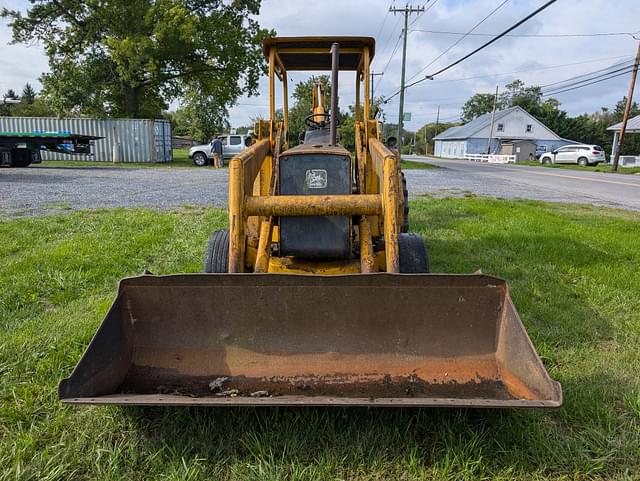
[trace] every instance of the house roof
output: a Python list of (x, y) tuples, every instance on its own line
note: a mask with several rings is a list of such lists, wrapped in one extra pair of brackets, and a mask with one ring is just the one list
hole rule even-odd
[[(640, 115), (629, 119), (627, 123), (626, 132), (632, 132), (636, 133), (640, 132)], [(613, 125), (607, 128), (607, 130), (612, 131), (621, 131), (622, 122)]]
[[(473, 136), (473, 134), (490, 125), (491, 121), (492, 113), (490, 112), (484, 114), (461, 126), (452, 127), (435, 137), (434, 140), (444, 140), (465, 139)], [(495, 116), (495, 120), (496, 122), (510, 113), (519, 109), (525, 111), (517, 106), (503, 110), (496, 111)]]
[[(484, 129), (488, 129), (491, 124), (492, 113), (490, 112), (479, 116), (466, 124), (461, 126), (453, 127), (443, 132), (434, 138), (434, 140), (465, 140), (472, 137)], [(530, 118), (535, 122), (541, 125), (556, 138), (560, 140), (564, 140), (530, 114), (525, 110), (519, 106), (516, 106), (495, 112), (495, 123), (497, 124), (500, 120), (517, 111), (521, 112)], [(511, 139), (512, 141), (517, 139)]]

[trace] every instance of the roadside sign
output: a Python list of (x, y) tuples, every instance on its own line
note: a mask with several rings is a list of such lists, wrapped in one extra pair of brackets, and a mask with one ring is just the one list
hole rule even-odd
[(411, 121), (411, 115), (413, 115), (409, 112), (405, 112), (403, 115), (403, 120), (404, 122), (408, 122)]

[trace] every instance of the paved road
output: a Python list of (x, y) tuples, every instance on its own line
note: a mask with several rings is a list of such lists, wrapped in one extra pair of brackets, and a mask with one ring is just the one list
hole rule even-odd
[[(187, 205), (210, 205), (225, 207), (227, 192), (227, 170), (175, 168), (146, 168), (142, 169), (97, 167), (32, 167), (20, 169), (0, 168), (0, 212), (10, 216), (35, 215), (60, 212), (69, 209), (85, 209), (141, 206), (166, 209)], [(441, 167), (437, 169), (405, 171), (411, 194), (429, 193), (439, 196), (461, 195), (468, 192), (504, 198), (523, 198), (562, 202), (571, 202), (618, 207), (640, 211), (640, 176), (621, 175), (531, 167), (511, 166), (411, 157), (412, 160), (428, 161)]]
[(448, 160), (408, 156), (407, 159), (427, 162), (437, 165), (440, 169), (406, 171), (410, 192), (415, 193), (432, 193), (438, 195), (458, 195), (467, 192), (504, 198), (522, 198), (558, 202), (569, 202), (599, 205), (636, 210), (640, 210), (640, 176), (632, 175), (601, 173), (586, 171), (537, 167), (479, 163), (460, 160)]

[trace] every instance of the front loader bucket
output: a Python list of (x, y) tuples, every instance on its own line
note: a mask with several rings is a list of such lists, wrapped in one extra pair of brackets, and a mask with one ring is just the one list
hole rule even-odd
[(555, 407), (562, 404), (562, 387), (548, 376), (524, 329), (503, 280), (482, 275), (384, 274), (337, 276), (305, 276), (273, 274), (194, 274), (129, 278), (120, 282), (118, 296), (71, 377), (60, 382), (59, 395), (63, 402), (86, 404), (190, 405), (305, 405)]

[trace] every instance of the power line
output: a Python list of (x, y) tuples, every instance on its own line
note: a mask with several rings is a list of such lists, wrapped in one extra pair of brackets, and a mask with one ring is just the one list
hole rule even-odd
[[(603, 72), (596, 77), (618, 72), (624, 70), (628, 69), (632, 66), (632, 62), (624, 62), (622, 63), (615, 64), (606, 68), (597, 70), (584, 74), (569, 78), (564, 80), (551, 83), (539, 86), (543, 89), (555, 85), (562, 84), (574, 81), (577, 83), (591, 79), (578, 80), (578, 79), (591, 75), (597, 74), (599, 72)], [(566, 85), (564, 86), (554, 87), (554, 89), (559, 88), (563, 88), (571, 85)]]
[[(634, 37), (634, 33), (628, 32), (600, 32), (598, 33), (583, 33), (561, 34), (515, 34), (505, 35), (506, 37), (523, 38), (552, 38), (575, 37), (591, 37), (614, 36), (627, 36)], [(433, 30), (411, 29), (411, 31), (426, 33), (446, 35), (466, 35), (462, 32), (443, 31)], [(484, 33), (467, 33), (466, 36), (492, 37), (498, 34)]]
[[(425, 10), (420, 13), (417, 16), (409, 25), (410, 26), (411, 26), (417, 22), (421, 16), (422, 16), (432, 8), (439, 0), (427, 0), (421, 7)], [(432, 2), (429, 6), (429, 7), (425, 9), (426, 5), (430, 2)]]
[(402, 39), (403, 35), (402, 31), (398, 37), (397, 41), (393, 50), (387, 62), (383, 68), (382, 67), (381, 73), (383, 74), (385, 73), (387, 68), (392, 60), (395, 54), (398, 49), (400, 44), (400, 40)]
[[(390, 28), (389, 34), (386, 38), (386, 39), (382, 44), (382, 46), (379, 51), (379, 55), (378, 56), (374, 58), (374, 63), (378, 58), (382, 58), (382, 55), (385, 51), (390, 39), (392, 38), (393, 34), (397, 27), (401, 22), (401, 18), (398, 18), (396, 22), (391, 29)], [(387, 15), (391, 12), (387, 11)]]
[[(441, 80), (436, 80), (432, 83), (443, 83), (478, 79), (485, 78), (491, 78), (527, 72), (532, 72), (531, 68), (525, 69), (515, 71), (500, 73), (457, 78)], [(616, 56), (614, 57), (606, 57), (584, 61), (561, 64), (543, 67), (536, 67), (535, 71), (547, 70), (572, 66), (581, 65), (592, 63), (601, 62), (606, 60), (610, 60), (624, 58), (629, 58), (629, 56)]]
[(390, 12), (388, 11), (387, 10), (385, 17), (384, 15), (383, 21), (375, 37), (376, 38), (379, 36), (382, 31), (388, 17)]
[[(491, 74), (457, 78), (435, 81), (432, 83), (444, 83), (471, 80), (486, 78), (493, 78), (527, 72), (529, 73), (533, 70), (530, 68), (508, 72)], [(632, 58), (629, 56), (615, 56), (611, 57), (605, 57), (577, 62), (535, 68), (536, 71), (541, 71), (587, 64), (623, 58)], [(602, 69), (597, 70), (574, 77), (542, 86), (545, 87), (566, 82), (570, 80), (595, 73), (612, 68), (629, 62), (621, 62)], [(398, 90), (386, 99), (387, 102), (393, 99), (399, 92)]]
[(405, 86), (405, 89), (415, 85), (424, 81), (430, 79), (448, 70), (474, 55), (498, 40), (547, 8), (558, 0), (549, 0), (549, 1), (513, 25), (503, 32), (466, 55), (431, 75), (426, 75), (424, 78)]
[(598, 83), (614, 78), (622, 76), (627, 74), (633, 70), (631, 68), (623, 72), (612, 75), (581, 85), (575, 86), (561, 90), (552, 91), (543, 93), (542, 96), (546, 96), (555, 95), (567, 92), (581, 88)]
[(481, 20), (472, 27), (468, 32), (464, 34), (439, 55), (424, 67), (408, 79), (410, 81), (421, 73), (429, 67), (462, 41), (474, 31), (478, 27), (505, 5), (509, 0), (503, 0), (499, 5)]

